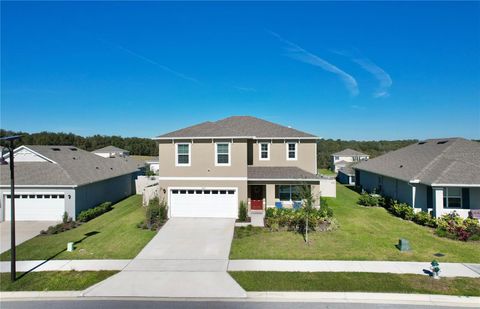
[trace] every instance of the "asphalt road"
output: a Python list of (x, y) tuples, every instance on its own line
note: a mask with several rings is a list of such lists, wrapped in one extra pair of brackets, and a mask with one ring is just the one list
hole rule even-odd
[[(395, 308), (406, 309), (435, 308), (434, 306), (377, 304), (341, 303), (330, 303), (294, 302), (283, 303), (281, 302), (256, 302), (234, 301), (173, 301), (115, 300), (56, 300), (54, 301), (23, 301), (1, 302), (0, 307), (4, 309), (61, 309), (65, 308), (72, 309), (97, 308), (102, 309), (125, 309), (129, 308), (142, 309), (164, 308), (181, 309), (202, 309), (206, 308), (211, 309), (229, 308), (240, 309), (254, 309), (258, 308), (265, 309), (285, 309), (296, 308), (305, 309), (309, 308), (324, 309), (360, 309), (373, 308), (377, 309), (386, 308), (391, 309)], [(456, 309), (459, 307), (440, 307), (443, 309)]]

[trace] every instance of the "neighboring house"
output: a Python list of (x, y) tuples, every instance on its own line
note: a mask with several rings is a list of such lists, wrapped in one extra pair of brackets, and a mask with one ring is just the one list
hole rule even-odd
[(320, 179), (317, 175), (317, 136), (250, 116), (236, 116), (213, 122), (205, 122), (156, 137), (159, 144), (159, 176), (160, 196), (168, 201), (170, 217), (237, 217), (239, 201), (247, 202), (250, 213), (263, 213), (266, 207), (290, 207), (298, 205), (300, 185), (307, 184), (316, 195), (320, 193)]
[[(134, 180), (139, 170), (133, 165), (122, 159), (106, 159), (73, 146), (49, 146), (25, 145), (14, 149), (15, 175), (15, 210), (16, 220), (60, 221), (65, 211), (73, 218), (81, 211), (95, 206), (106, 201), (115, 202), (135, 193)], [(1, 165), (0, 198), (0, 221), (10, 220), (10, 176), (9, 165)], [(8, 162), (8, 157), (4, 156)]]
[(348, 185), (355, 185), (355, 172), (353, 166), (357, 163), (353, 162), (349, 162), (346, 166), (342, 167), (338, 170), (337, 177), (337, 179), (340, 183)]
[(148, 160), (146, 160), (146, 164), (149, 166), (149, 170), (154, 173), (157, 174), (158, 174), (159, 170), (159, 159), (160, 158), (156, 157)]
[(419, 142), (364, 162), (358, 163), (355, 167), (357, 185), (369, 192), (373, 191), (411, 205), (415, 210), (432, 211), (436, 217), (455, 211), (463, 217), (467, 217), (470, 209), (480, 209), (480, 143), (460, 138), (448, 138), (444, 139), (431, 139)]
[(335, 153), (331, 155), (331, 159), (332, 164), (331, 165), (332, 171), (336, 172), (336, 173), (342, 168), (346, 167), (349, 163), (353, 162), (357, 162), (367, 160), (369, 159), (369, 155), (363, 153), (358, 151), (347, 148), (339, 152)]
[(129, 156), (129, 151), (113, 146), (107, 146), (93, 151), (91, 152), (102, 157), (109, 158), (120, 157), (124, 157)]

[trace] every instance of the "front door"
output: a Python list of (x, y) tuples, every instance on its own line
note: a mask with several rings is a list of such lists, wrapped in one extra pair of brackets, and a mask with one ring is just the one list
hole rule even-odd
[(263, 186), (259, 185), (253, 185), (255, 186), (251, 186), (251, 210), (263, 210)]

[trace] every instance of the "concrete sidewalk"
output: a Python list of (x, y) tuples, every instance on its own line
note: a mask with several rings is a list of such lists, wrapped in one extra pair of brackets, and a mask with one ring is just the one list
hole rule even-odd
[[(315, 260), (229, 260), (228, 271), (274, 271), (297, 272), (364, 272), (383, 273), (406, 274), (418, 274), (423, 275), (428, 274), (430, 264), (426, 262), (376, 261), (347, 261)], [(480, 278), (480, 272), (474, 271), (480, 269), (479, 264), (445, 263), (440, 263), (441, 272), (439, 276), (446, 277), (463, 277)]]
[[(131, 260), (47, 260), (32, 260), (28, 261), (17, 261), (16, 266), (16, 270), (19, 272), (35, 271), (33, 272), (44, 271), (69, 271), (73, 270), (78, 271), (87, 271), (110, 270), (123, 270)], [(10, 262), (0, 262), (0, 272), (10, 272)]]
[[(136, 259), (134, 260), (77, 260), (21, 261), (17, 262), (17, 270), (21, 272), (32, 271), (65, 271), (74, 270), (78, 271), (119, 270), (159, 272), (215, 272), (236, 271), (281, 271), (312, 272), (364, 272), (427, 275), (424, 271), (429, 269), (429, 263), (425, 262), (368, 261), (343, 261), (321, 260), (240, 260), (210, 259), (186, 260), (164, 259), (160, 260), (154, 259)], [(445, 263), (441, 263), (441, 277), (463, 277), (480, 278), (480, 264)], [(10, 272), (10, 262), (0, 262), (0, 272)]]

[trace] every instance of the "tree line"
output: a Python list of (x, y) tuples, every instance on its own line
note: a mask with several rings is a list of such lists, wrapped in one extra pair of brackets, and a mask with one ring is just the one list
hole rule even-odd
[[(96, 135), (84, 137), (71, 133), (42, 132), (36, 133), (17, 132), (1, 129), (0, 129), (0, 136), (20, 135), (22, 136), (21, 141), (17, 142), (16, 146), (23, 145), (72, 145), (87, 151), (92, 151), (110, 145), (124, 149), (129, 151), (131, 155), (158, 156), (158, 148), (156, 142), (148, 138), (126, 137), (116, 136)], [(5, 141), (1, 141), (0, 145), (5, 145)]]

